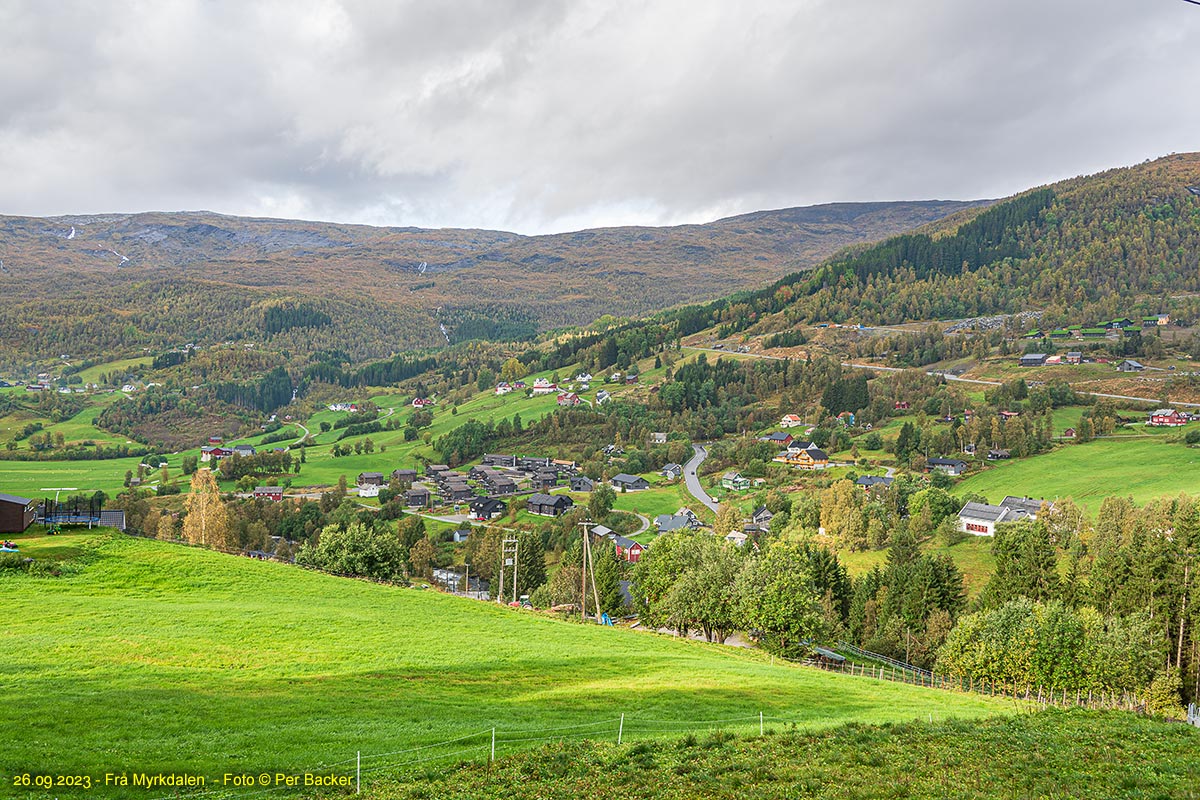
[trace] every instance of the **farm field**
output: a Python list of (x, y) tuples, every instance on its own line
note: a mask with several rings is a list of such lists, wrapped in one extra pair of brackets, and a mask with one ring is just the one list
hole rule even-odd
[[(0, 572), (7, 610), (0, 623), (5, 654), (0, 680), (20, 702), (0, 705), (0, 730), (26, 732), (0, 741), (0, 775), (31, 771), (91, 774), (113, 771), (183, 771), (207, 774), (292, 770), (431, 744), (497, 727), (500, 756), (536, 744), (537, 737), (586, 735), (598, 728), (607, 736), (620, 713), (626, 713), (625, 739), (671, 736), (714, 720), (742, 719), (756, 730), (758, 712), (811, 730), (845, 723), (979, 717), (1013, 711), (1012, 705), (981, 697), (847, 677), (769, 661), (759, 652), (681, 641), (635, 631), (581, 625), (428, 591), (378, 585), (302, 571), (293, 567), (110, 534), (80, 535), (71, 546), (88, 551), (76, 572), (56, 579)], [(19, 543), (31, 553), (49, 545), (43, 537), (21, 537)], [(86, 796), (121, 796), (100, 787)], [(563, 735), (542, 731), (576, 725)]]
[(1200, 449), (1187, 447), (1181, 443), (1168, 443), (1160, 437), (1142, 438), (1117, 437), (1062, 447), (1044, 455), (1004, 463), (963, 480), (955, 488), (956, 493), (971, 492), (982, 494), (995, 503), (1007, 495), (1022, 495), (1037, 498), (1069, 497), (1092, 513), (1097, 512), (1104, 497), (1111, 495), (1131, 496), (1139, 504), (1156, 497), (1200, 490), (1196, 475), (1200, 462)]

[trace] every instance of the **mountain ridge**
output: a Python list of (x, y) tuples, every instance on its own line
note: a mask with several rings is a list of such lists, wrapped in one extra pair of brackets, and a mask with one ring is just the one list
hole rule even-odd
[[(373, 331), (365, 338), (350, 329), (340, 332), (354, 358), (382, 357), (397, 351), (446, 344), (435, 323), (490, 318), (511, 335), (513, 321), (527, 333), (568, 325), (586, 325), (603, 316), (635, 317), (761, 285), (790, 272), (811, 268), (845, 247), (879, 240), (985, 204), (990, 201), (902, 201), (891, 203), (843, 203), (753, 212), (707, 223), (660, 227), (624, 226), (530, 236), (486, 229), (387, 227), (223, 215), (206, 212), (152, 212), (34, 217), (0, 216), (0, 291), (19, 302), (0, 319), (13, 334), (0, 341), (0, 350), (91, 354), (87, 333), (104, 328), (104, 347), (165, 347), (177, 342), (254, 338), (254, 316), (274, 302), (312, 303), (334, 317), (336, 327), (355, 318)], [(193, 304), (218, 306), (226, 320), (197, 318)], [(61, 304), (65, 297), (85, 303), (66, 314)], [(153, 296), (158, 312), (147, 309), (146, 296)]]

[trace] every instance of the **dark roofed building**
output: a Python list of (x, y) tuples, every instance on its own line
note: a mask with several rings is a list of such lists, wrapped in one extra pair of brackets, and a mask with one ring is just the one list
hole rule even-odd
[(610, 482), (614, 488), (626, 491), (635, 491), (648, 489), (650, 486), (649, 482), (644, 478), (626, 473), (620, 473), (612, 478)]
[(926, 461), (928, 471), (929, 470), (937, 469), (950, 475), (957, 476), (965, 472), (968, 466), (966, 462), (958, 459), (938, 458), (931, 458)]
[(890, 488), (894, 480), (892, 477), (878, 476), (860, 476), (855, 481), (856, 485), (860, 486), (867, 490), (875, 487)]
[(417, 471), (412, 469), (396, 469), (391, 474), (391, 478), (402, 484), (411, 484), (417, 479)]
[(36, 520), (37, 504), (33, 499), (7, 494), (0, 494), (0, 533), (22, 533)]
[(471, 514), (475, 519), (484, 520), (489, 520), (507, 513), (508, 507), (504, 501), (494, 498), (477, 498), (470, 503)]
[(565, 495), (550, 495), (542, 493), (535, 493), (529, 497), (527, 508), (530, 513), (545, 516), (559, 516), (569, 510), (574, 504), (573, 500)]

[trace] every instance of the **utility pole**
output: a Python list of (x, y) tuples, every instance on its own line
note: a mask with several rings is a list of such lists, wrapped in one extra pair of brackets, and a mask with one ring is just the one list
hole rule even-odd
[[(507, 537), (502, 542), (502, 554), (504, 567), (512, 566), (512, 594), (514, 603), (517, 598), (517, 572), (519, 541), (516, 537)], [(502, 567), (501, 574), (501, 588), (498, 594), (498, 599), (503, 602), (503, 576), (504, 570)]]
[(589, 519), (579, 523), (583, 531), (582, 536), (582, 545), (583, 561), (581, 573), (581, 621), (586, 620), (586, 591), (588, 576), (590, 570), (593, 597), (595, 602), (596, 619), (600, 620), (601, 609), (594, 574), (594, 560), (591, 553), (590, 539), (592, 526), (596, 524)]

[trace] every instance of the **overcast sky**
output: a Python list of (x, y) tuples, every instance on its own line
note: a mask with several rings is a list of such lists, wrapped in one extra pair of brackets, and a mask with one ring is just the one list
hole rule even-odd
[(837, 201), (999, 197), (1041, 183), (1200, 147), (1200, 7), (1178, 0), (845, 0), (618, 2), (564, 0), (215, 2), (3, 0), (0, 17), (0, 213), (28, 215), (190, 209), (378, 224), (500, 228), (529, 234), (603, 225), (696, 222), (753, 210)]

